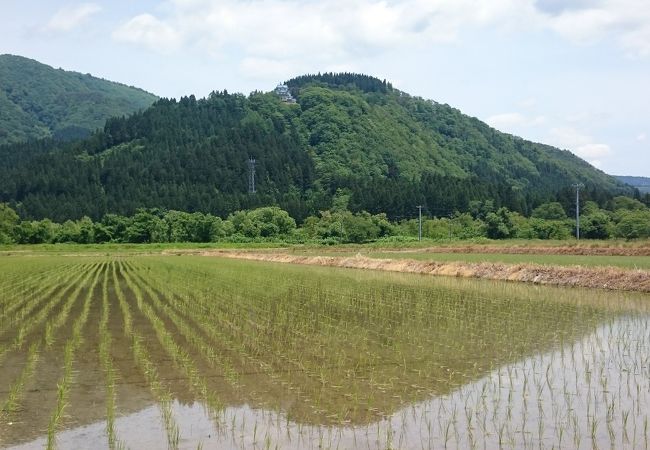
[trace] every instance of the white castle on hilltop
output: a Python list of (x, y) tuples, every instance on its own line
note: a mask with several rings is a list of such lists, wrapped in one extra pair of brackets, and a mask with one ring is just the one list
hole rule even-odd
[(292, 95), (287, 85), (285, 84), (278, 84), (274, 91), (281, 99), (283, 102), (288, 103), (296, 103), (295, 99)]

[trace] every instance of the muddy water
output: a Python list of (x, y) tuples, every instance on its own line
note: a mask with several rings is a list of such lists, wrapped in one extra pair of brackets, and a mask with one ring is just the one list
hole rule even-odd
[[(171, 258), (152, 261), (137, 258), (120, 265), (108, 288), (110, 310), (107, 328), (111, 336), (110, 355), (115, 374), (115, 436), (126, 448), (365, 448), (647, 448), (650, 437), (650, 318), (647, 297), (588, 291), (516, 287), (512, 285), (451, 280), (438, 283), (411, 276), (381, 276), (338, 269), (300, 268), (234, 261), (199, 263)], [(73, 360), (74, 378), (55, 437), (59, 448), (109, 448), (107, 433), (106, 377), (99, 354), (102, 295), (100, 286), (95, 286), (81, 344)], [(57, 384), (63, 373), (63, 351), (88, 290), (83, 289), (51, 346), (42, 348), (34, 374), (27, 379), (17, 408), (0, 416), (0, 446), (11, 448), (43, 448), (47, 442), (48, 421), (57, 402)], [(23, 346), (8, 353), (0, 366), (0, 404), (5, 404), (11, 388), (26, 365), (28, 347), (43, 335), (31, 332)], [(159, 384), (156, 388), (132, 351), (134, 335), (141, 337)], [(116, 290), (122, 291), (131, 316), (133, 331), (128, 334)], [(161, 337), (154, 324), (158, 322), (173, 339), (172, 344)], [(250, 282), (233, 291), (245, 273)], [(177, 438), (170, 443), (170, 416)], [(123, 275), (143, 283), (134, 288)], [(161, 395), (172, 403), (161, 404)]]

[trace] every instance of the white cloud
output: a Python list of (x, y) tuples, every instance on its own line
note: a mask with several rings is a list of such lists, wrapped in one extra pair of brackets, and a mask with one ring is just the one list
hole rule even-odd
[(242, 55), (242, 67), (251, 67), (262, 61), (287, 61), (298, 60), (307, 65), (313, 62), (324, 65), (353, 63), (356, 59), (387, 50), (457, 41), (462, 28), (468, 25), (476, 26), (508, 20), (510, 12), (526, 9), (528, 14), (534, 11), (532, 7), (524, 8), (518, 6), (527, 3), (515, 0), (495, 0), (491, 2), (472, 0), (439, 1), (421, 0), (336, 0), (314, 1), (286, 0), (219, 0), (170, 0), (166, 5), (167, 15), (157, 17), (147, 14), (136, 16), (116, 30), (113, 36), (118, 40), (140, 44), (152, 48), (163, 47), (155, 40), (173, 37), (179, 50), (182, 45), (217, 55), (235, 51)]
[(67, 32), (81, 25), (89, 19), (89, 18), (102, 10), (101, 6), (93, 3), (86, 3), (77, 5), (65, 7), (57, 11), (50, 19), (44, 27), (45, 31), (58, 32)]
[(547, 25), (561, 35), (577, 43), (588, 44), (607, 39), (614, 39), (629, 55), (640, 57), (650, 56), (650, 3), (646, 0), (603, 0), (583, 7), (563, 10), (560, 14), (547, 16)]
[(137, 43), (145, 46), (162, 53), (166, 53), (174, 51), (181, 47), (184, 37), (171, 26), (151, 15), (147, 14), (141, 14), (121, 25), (118, 29), (114, 31), (113, 36), (116, 40), (126, 42)]
[(647, 136), (645, 132), (641, 132), (643, 133), (639, 133), (636, 137), (636, 140), (640, 142), (645, 141), (647, 138)]
[(271, 60), (285, 65), (297, 60), (307, 66), (345, 65), (382, 52), (406, 48), (425, 48), (433, 44), (459, 42), (465, 29), (477, 29), (485, 26), (520, 32), (549, 29), (574, 42), (589, 43), (608, 38), (616, 39), (627, 52), (639, 55), (650, 53), (650, 3), (646, 0), (602, 0), (596, 3), (589, 0), (573, 0), (570, 7), (563, 7), (559, 1), (547, 0), (544, 8), (534, 0), (263, 0), (166, 0), (158, 16), (147, 14), (136, 16), (120, 26), (112, 35), (118, 40), (142, 45), (157, 50), (169, 51), (193, 48), (214, 56), (230, 53), (240, 55), (241, 69), (248, 71), (255, 66), (268, 67)]
[(596, 41), (604, 37), (612, 26), (616, 24), (616, 19), (610, 11), (601, 9), (585, 9), (587, 10), (568, 11), (550, 20), (549, 24), (551, 28), (560, 34), (576, 42), (588, 44)]
[(604, 143), (600, 143), (592, 137), (577, 130), (571, 127), (560, 127), (551, 129), (548, 141), (554, 145), (561, 148), (567, 149), (597, 167), (602, 163), (601, 159), (606, 158), (612, 155), (611, 147)]

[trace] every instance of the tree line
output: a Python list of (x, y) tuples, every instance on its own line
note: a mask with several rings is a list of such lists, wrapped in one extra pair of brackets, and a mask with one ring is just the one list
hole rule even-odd
[[(419, 221), (414, 218), (390, 221), (385, 213), (374, 214), (364, 211), (354, 213), (349, 210), (350, 194), (345, 191), (338, 191), (330, 209), (308, 217), (298, 226), (295, 219), (286, 211), (276, 206), (237, 211), (224, 218), (200, 212), (193, 213), (155, 208), (138, 210), (131, 216), (108, 214), (95, 221), (86, 216), (80, 219), (55, 222), (49, 219), (37, 220), (22, 220), (8, 204), (0, 204), (0, 244), (78, 243), (83, 244), (103, 243), (230, 242), (279, 241), (296, 243), (307, 242), (326, 244), (361, 243), (385, 239), (416, 239), (419, 232)], [(575, 221), (567, 215), (565, 208), (558, 202), (548, 202), (536, 208), (528, 218), (503, 206), (497, 208), (492, 200), (470, 202), (469, 211), (463, 213), (456, 211), (442, 217), (424, 217), (422, 224), (422, 236), (429, 239), (471, 239), (478, 238), (501, 239), (517, 238), (526, 239), (569, 239), (575, 236)], [(622, 238), (627, 239), (650, 238), (650, 208), (637, 200), (623, 196), (613, 198), (602, 208), (592, 201), (585, 202), (581, 209), (581, 238), (592, 239)]]

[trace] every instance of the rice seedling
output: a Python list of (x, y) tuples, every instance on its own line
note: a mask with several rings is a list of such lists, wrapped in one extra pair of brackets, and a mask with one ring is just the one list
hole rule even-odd
[[(111, 449), (131, 447), (316, 448), (648, 448), (650, 397), (650, 305), (647, 296), (596, 291), (567, 290), (489, 282), (316, 267), (304, 267), (191, 256), (110, 256), (106, 257), (71, 257), (63, 262), (35, 258), (12, 265), (0, 260), (0, 377), (1, 393), (0, 432), (3, 446), (39, 438), (41, 429), (48, 428), (39, 446), (77, 447), (81, 436), (94, 436)], [(47, 414), (40, 429), (28, 426), (39, 405)], [(52, 384), (44, 387), (48, 401), (39, 403), (40, 389), (51, 373)], [(72, 424), (87, 426), (77, 438), (69, 437), (75, 432)]]
[(58, 288), (64, 283), (69, 280), (74, 273), (79, 271), (80, 267), (69, 267), (62, 270), (51, 270), (33, 277), (21, 281), (14, 286), (18, 287), (12, 291), (5, 291), (0, 298), (11, 299), (11, 303), (7, 304), (4, 301), (0, 310), (0, 324), (3, 328), (7, 325), (19, 323), (37, 306), (37, 302), (46, 299)]
[(38, 280), (39, 284), (25, 286), (24, 291), (13, 293), (11, 298), (20, 299), (8, 305), (0, 312), (0, 333), (6, 332), (9, 327), (24, 323), (30, 314), (36, 310), (43, 307), (43, 303), (47, 304), (47, 301), (52, 297), (54, 292), (62, 289), (73, 279), (73, 275), (80, 273), (70, 271), (61, 273), (52, 274), (52, 279), (44, 279)]
[[(138, 307), (147, 317), (153, 326), (160, 342), (163, 346), (174, 363), (187, 377), (190, 389), (203, 399), (211, 409), (213, 416), (216, 417), (222, 406), (215, 394), (210, 391), (195, 366), (189, 354), (183, 349), (178, 346), (173, 337), (166, 328), (162, 320), (158, 317), (153, 309), (149, 304), (145, 302), (143, 294), (138, 285), (126, 272), (123, 272), (124, 280), (136, 297)], [(151, 297), (152, 302), (157, 303), (161, 301), (152, 290), (145, 286), (145, 288)]]
[[(111, 450), (124, 448), (124, 445), (117, 436), (115, 428), (115, 389), (116, 375), (114, 370), (110, 353), (111, 343), (111, 334), (107, 327), (110, 311), (110, 307), (108, 291), (109, 271), (107, 268), (103, 273), (102, 288), (102, 313), (99, 325), (100, 340), (99, 345), (99, 354), (101, 363), (105, 376), (106, 404), (106, 432), (108, 440), (108, 445)], [(115, 262), (111, 262), (111, 267), (114, 267)]]
[(144, 343), (144, 338), (133, 329), (131, 311), (117, 276), (116, 266), (113, 264), (112, 273), (112, 277), (116, 295), (118, 299), (124, 323), (124, 332), (132, 341), (131, 347), (135, 363), (141, 370), (144, 375), (150, 389), (159, 404), (169, 447), (174, 449), (178, 447), (179, 435), (178, 425), (174, 419), (171, 406), (173, 400), (169, 390), (165, 388), (158, 375), (155, 364), (148, 355), (147, 349)]
[(28, 354), (27, 361), (19, 376), (10, 387), (9, 393), (0, 410), (0, 421), (5, 421), (17, 410), (24, 392), (25, 385), (33, 374), (38, 362), (40, 346), (38, 343), (34, 343), (30, 347)]
[(48, 450), (56, 447), (56, 435), (63, 417), (64, 410), (66, 406), (67, 399), (73, 380), (73, 368), (75, 352), (79, 347), (83, 338), (82, 331), (87, 319), (95, 288), (101, 272), (105, 268), (101, 267), (94, 274), (93, 278), (88, 287), (82, 310), (80, 316), (74, 321), (72, 336), (66, 343), (64, 353), (64, 373), (57, 385), (58, 387), (57, 403), (54, 411), (51, 416), (48, 426), (47, 435), (47, 446)]

